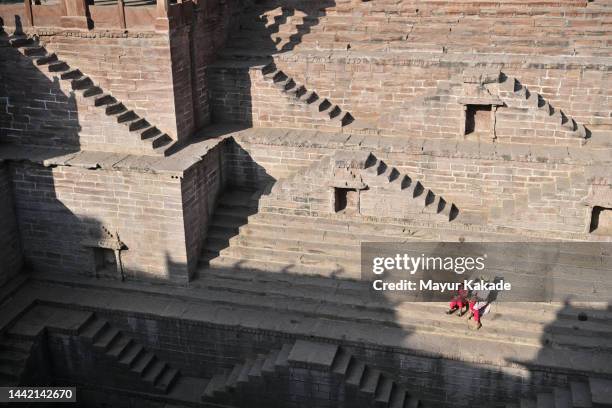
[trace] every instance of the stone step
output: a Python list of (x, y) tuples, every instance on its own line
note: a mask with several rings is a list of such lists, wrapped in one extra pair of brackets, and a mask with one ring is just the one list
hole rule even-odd
[(27, 46), (33, 44), (34, 42), (31, 38), (23, 36), (24, 37), (17, 37), (9, 40), (10, 45), (13, 47), (17, 48)]
[(202, 396), (202, 398), (214, 398), (218, 393), (224, 390), (225, 379), (226, 381), (225, 375), (219, 374), (213, 376), (206, 386)]
[(275, 364), (276, 360), (277, 359), (280, 352), (280, 350), (272, 350), (266, 357), (266, 358), (262, 366), (262, 373), (265, 374), (271, 374), (275, 372), (276, 368)]
[(104, 94), (103, 89), (98, 86), (93, 85), (95, 86), (91, 86), (83, 91), (83, 97), (86, 98), (90, 98)]
[(69, 69), (66, 71), (61, 73), (60, 76), (61, 80), (75, 79), (83, 77), (83, 75), (81, 71), (77, 69)]
[(146, 369), (141, 373), (143, 380), (151, 384), (155, 385), (167, 367), (166, 363), (156, 358), (153, 363), (148, 365)]
[(118, 338), (114, 342), (112, 346), (108, 348), (107, 355), (111, 357), (116, 359), (120, 359), (130, 348), (134, 342), (131, 338), (127, 336), (122, 333), (120, 333)]
[[(364, 295), (362, 304), (368, 304), (366, 308), (357, 303), (344, 303), (340, 293), (329, 294), (322, 290), (320, 296), (308, 297), (304, 294), (317, 292), (302, 286), (293, 293), (280, 285), (273, 287), (259, 283), (259, 278), (242, 284), (238, 281), (227, 278), (216, 280), (209, 275), (215, 272), (207, 271), (199, 284), (217, 290), (226, 290), (230, 293), (235, 293), (241, 300), (236, 301), (255, 306), (262, 306), (260, 299), (264, 296), (286, 297), (292, 311), (308, 313), (315, 307), (324, 304), (325, 313), (319, 315), (325, 317), (403, 327), (411, 332), (438, 332), (471, 336), (467, 317), (448, 316), (444, 313), (448, 307), (447, 303), (414, 303), (398, 308), (371, 300), (367, 291)], [(593, 350), (591, 334), (578, 331), (570, 323), (564, 326), (563, 319), (554, 320), (554, 315), (548, 323), (530, 319), (530, 314), (525, 312), (532, 308), (531, 314), (537, 315), (540, 311), (529, 303), (522, 308), (517, 307), (512, 302), (493, 306), (503, 313), (500, 318), (495, 311), (484, 317), (485, 330), (479, 332), (481, 337), (498, 341), (538, 346), (546, 340), (546, 344), (557, 349), (576, 350)], [(598, 338), (604, 345), (609, 335), (605, 333), (600, 333)], [(565, 330), (565, 341), (560, 341), (556, 333)], [(601, 355), (610, 355), (611, 350), (600, 347)]]
[(27, 46), (20, 48), (21, 52), (25, 55), (30, 57), (35, 56), (42, 56), (47, 54), (47, 52), (45, 48), (39, 45), (30, 45), (32, 46)]
[(11, 350), (0, 350), (0, 364), (22, 364), (26, 361), (29, 356), (29, 353), (21, 351)]
[(276, 359), (274, 363), (275, 367), (283, 369), (289, 367), (289, 364), (288, 359), (293, 347), (293, 345), (289, 344), (284, 344), (281, 348), (276, 357)]
[(33, 345), (33, 341), (12, 337), (5, 337), (1, 338), (0, 345), (0, 350), (14, 351), (29, 354), (30, 351)]
[(244, 384), (249, 382), (249, 373), (252, 367), (253, 367), (254, 361), (253, 359), (247, 358), (244, 363), (240, 372), (236, 380), (237, 385), (239, 385)]
[(153, 126), (150, 126), (136, 131), (134, 131), (140, 135), (141, 140), (149, 140), (147, 139), (153, 140), (161, 135), (162, 135), (162, 133), (157, 127)]
[(119, 361), (120, 364), (125, 365), (131, 368), (140, 357), (145, 351), (144, 347), (140, 344), (133, 341), (126, 349), (120, 358)]
[(609, 407), (612, 406), (612, 379), (603, 379), (591, 377), (589, 379), (589, 385), (592, 401), (595, 406)]
[(324, 254), (310, 253), (304, 253), (296, 251), (268, 249), (254, 246), (247, 247), (239, 246), (231, 246), (224, 249), (219, 252), (220, 257), (228, 256), (234, 258), (254, 260), (267, 260), (285, 264), (289, 268), (295, 265), (308, 266), (313, 266), (319, 268), (330, 268), (327, 273), (338, 273), (344, 276), (351, 276), (356, 277), (360, 276), (361, 266), (360, 261), (352, 257), (342, 257)]
[(117, 103), (110, 104), (106, 106), (105, 111), (106, 115), (118, 115), (128, 110), (127, 109), (121, 102), (115, 102)]
[(117, 101), (112, 95), (104, 93), (105, 94), (95, 96), (94, 99), (94, 106), (105, 106), (115, 104), (117, 103)]
[(373, 397), (376, 391), (381, 380), (382, 374), (379, 370), (366, 366), (361, 382), (359, 386), (360, 391), (365, 394), (369, 397)]
[(131, 110), (127, 110), (125, 111), (120, 113), (117, 117), (117, 122), (120, 123), (125, 123), (134, 121), (138, 119), (140, 119), (139, 118), (135, 112)]
[(362, 381), (366, 367), (365, 363), (359, 360), (353, 358), (348, 368), (346, 378), (345, 376), (345, 381), (347, 385), (357, 388), (362, 384)]
[(48, 53), (44, 55), (39, 57), (35, 60), (37, 65), (46, 65), (58, 61), (58, 56), (54, 53)]
[(409, 397), (404, 389), (400, 387), (394, 387), (391, 397), (390, 396), (389, 408), (405, 408), (407, 405)]
[(110, 327), (101, 333), (93, 344), (94, 347), (107, 351), (111, 347), (115, 340), (118, 340), (120, 333), (119, 329), (114, 327)]
[(537, 394), (536, 407), (539, 408), (555, 408), (555, 403), (553, 394), (549, 393), (539, 393)]
[(276, 238), (266, 238), (263, 236), (256, 237), (248, 236), (242, 233), (234, 236), (228, 240), (215, 236), (213, 231), (209, 231), (206, 249), (210, 251), (221, 251), (228, 247), (233, 246), (251, 248), (261, 248), (271, 250), (277, 250), (301, 252), (305, 254), (318, 254), (332, 256), (346, 257), (359, 256), (360, 245), (352, 245), (352, 246), (321, 242), (286, 239), (280, 237)]
[(57, 61), (49, 64), (48, 67), (49, 72), (64, 72), (70, 69), (67, 63), (63, 61)]
[(591, 392), (588, 384), (584, 382), (578, 381), (571, 381), (570, 384), (571, 397), (572, 397), (571, 401), (573, 408), (592, 408), (592, 401)]
[(256, 359), (254, 361), (248, 373), (248, 376), (251, 381), (255, 379), (256, 380), (262, 377), (262, 367), (266, 358), (265, 355), (258, 355)]
[(167, 366), (163, 373), (158, 380), (155, 385), (155, 387), (164, 393), (167, 393), (169, 389), (173, 386), (178, 378), (180, 373), (178, 369)]
[(233, 368), (232, 370), (227, 377), (225, 383), (224, 382), (225, 387), (232, 389), (236, 387), (237, 381), (240, 374), (244, 368), (243, 364), (236, 364)]
[(147, 121), (146, 119), (138, 117), (136, 117), (136, 118), (130, 121), (125, 122), (125, 123), (128, 127), (129, 131), (134, 132), (143, 130), (150, 127), (151, 126)]
[(572, 408), (572, 398), (570, 389), (567, 388), (555, 387), (553, 394), (554, 396), (554, 403), (555, 408)]
[(110, 326), (106, 320), (100, 319), (94, 318), (96, 319), (90, 319), (84, 326), (79, 329), (79, 335), (83, 337), (93, 343), (94, 343), (105, 333), (110, 330)]
[(153, 364), (154, 364), (156, 360), (156, 356), (152, 353), (144, 351), (146, 352), (140, 354), (134, 362), (131, 368), (133, 372), (140, 374), (142, 376), (144, 372), (146, 372), (147, 368)]
[(89, 77), (85, 76), (81, 76), (81, 77), (73, 79), (71, 82), (71, 85), (72, 89), (77, 90), (84, 90), (89, 88), (93, 86), (93, 82)]
[(391, 400), (392, 392), (395, 387), (393, 380), (388, 377), (383, 375), (375, 392), (374, 399), (376, 404), (379, 404), (387, 407)]

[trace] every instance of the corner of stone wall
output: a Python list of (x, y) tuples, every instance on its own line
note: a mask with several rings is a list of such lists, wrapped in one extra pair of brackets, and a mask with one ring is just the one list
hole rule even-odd
[(7, 163), (0, 160), (0, 261), (0, 286), (2, 286), (22, 269), (23, 261), (20, 237), (17, 224), (10, 177)]

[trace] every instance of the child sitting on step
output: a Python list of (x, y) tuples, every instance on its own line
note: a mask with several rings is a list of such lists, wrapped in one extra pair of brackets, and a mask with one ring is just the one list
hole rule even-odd
[(445, 313), (449, 315), (452, 314), (457, 310), (459, 310), (459, 317), (463, 316), (464, 313), (463, 308), (468, 305), (467, 301), (468, 291), (464, 287), (461, 282), (458, 286), (456, 293), (450, 302), (449, 309)]

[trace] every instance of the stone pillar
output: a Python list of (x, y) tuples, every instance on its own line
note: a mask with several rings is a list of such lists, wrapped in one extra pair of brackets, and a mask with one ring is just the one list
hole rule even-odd
[(157, 17), (155, 25), (156, 30), (161, 31), (169, 31), (169, 21), (168, 16), (169, 4), (168, 0), (157, 0)]
[(61, 23), (62, 27), (67, 28), (89, 29), (91, 26), (90, 21), (88, 15), (88, 8), (86, 0), (64, 0), (65, 4), (66, 11), (66, 15), (61, 18)]
[(125, 9), (124, 0), (118, 0), (117, 5), (118, 16), (119, 22), (119, 26), (123, 29), (127, 28), (126, 27)]
[(32, 0), (24, 0), (25, 16), (27, 20), (28, 25), (33, 26), (34, 26), (33, 14), (32, 5)]

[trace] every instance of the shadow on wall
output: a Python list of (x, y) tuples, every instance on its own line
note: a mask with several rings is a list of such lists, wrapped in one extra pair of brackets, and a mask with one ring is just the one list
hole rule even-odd
[[(325, 9), (336, 5), (334, 0), (324, 0), (311, 3), (297, 1), (255, 0), (246, 5), (240, 18), (239, 25), (227, 41), (226, 46), (216, 57), (224, 63), (213, 68), (217, 73), (208, 77), (219, 79), (211, 81), (211, 98), (212, 121), (216, 123), (242, 123), (250, 127), (253, 123), (253, 88), (251, 75), (261, 75), (261, 68), (272, 60), (274, 56), (291, 51), (300, 44), (304, 35), (308, 34), (325, 14)], [(294, 24), (293, 18), (301, 19), (301, 23)], [(286, 29), (292, 30), (286, 38)]]
[[(207, 287), (232, 286), (224, 300), (233, 303), (232, 296), (240, 297), (240, 303), (256, 314), (265, 313), (266, 319), (276, 322), (286, 337), (289, 332), (292, 339), (280, 336), (245, 335), (244, 343), (237, 355), (234, 343), (211, 345), (219, 354), (204, 362), (208, 369), (192, 374), (210, 377), (258, 355), (291, 343), (296, 338), (340, 344), (369, 366), (380, 370), (423, 401), (422, 408), (451, 408), (472, 406), (505, 407), (505, 403), (520, 403), (520, 398), (533, 400), (549, 398), (569, 388), (572, 381), (588, 383), (588, 374), (610, 378), (612, 350), (608, 341), (612, 319), (612, 306), (597, 311), (593, 306), (578, 306), (544, 303), (507, 303), (482, 318), (483, 328), (477, 332), (469, 330), (467, 317), (447, 316), (444, 312), (449, 305), (437, 303), (403, 303), (371, 290), (366, 283), (347, 279), (298, 275), (292, 271), (293, 264), (273, 273), (256, 269), (238, 260), (235, 265), (203, 271), (194, 286)], [(240, 406), (249, 407), (258, 406), (250, 396)], [(441, 350), (440, 354), (456, 358), (440, 358), (430, 351), (437, 347)], [(370, 407), (365, 403), (348, 405), (346, 401), (335, 406)], [(389, 347), (390, 343), (401, 344), (405, 352)], [(263, 306), (271, 295), (275, 306)], [(514, 361), (508, 356), (522, 356), (522, 361)], [(344, 271), (338, 269), (333, 275), (342, 276)], [(235, 313), (240, 314), (240, 307), (232, 307)], [(280, 403), (268, 406), (285, 407)], [(565, 393), (560, 398), (572, 398)], [(275, 283), (266, 287), (266, 281)]]
[[(9, 164), (13, 188), (17, 221), (21, 238), (25, 268), (35, 271), (121, 280), (145, 280), (184, 284), (188, 276), (186, 263), (175, 259), (171, 253), (163, 252), (166, 242), (158, 237), (164, 234), (176, 240), (177, 251), (181, 250), (182, 223), (166, 223), (149, 216), (139, 216), (138, 209), (133, 209), (131, 218), (117, 216), (117, 212), (126, 207), (123, 199), (113, 197), (113, 193), (123, 197), (128, 194), (120, 188), (110, 191), (104, 188), (105, 180), (123, 176), (97, 170), (81, 170), (87, 173), (85, 178), (80, 170), (69, 167), (50, 167), (24, 162), (13, 162)], [(63, 184), (58, 190), (55, 182)], [(143, 271), (143, 264), (151, 268)], [(155, 224), (157, 231), (150, 226)], [(170, 243), (167, 248), (174, 248)]]
[(9, 40), (20, 33), (20, 26), (19, 17), (15, 15), (16, 21), (16, 32), (12, 34), (4, 32), (4, 22), (0, 21), (0, 143), (10, 143), (23, 145), (35, 145), (49, 147), (60, 148), (71, 151), (79, 150), (79, 132), (81, 128), (79, 122), (79, 115), (74, 92), (67, 94), (62, 90), (57, 76), (51, 77), (44, 74), (35, 64), (34, 60), (22, 54), (10, 45)]

